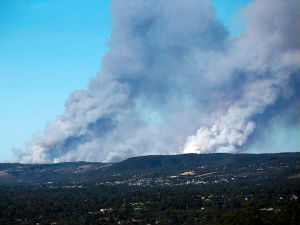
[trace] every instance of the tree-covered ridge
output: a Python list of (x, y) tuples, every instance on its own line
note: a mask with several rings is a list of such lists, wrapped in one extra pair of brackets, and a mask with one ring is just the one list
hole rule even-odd
[(80, 182), (87, 181), (95, 182), (101, 180), (116, 180), (115, 177), (131, 177), (135, 175), (152, 177), (163, 176), (174, 176), (186, 171), (193, 170), (199, 171), (199, 175), (212, 172), (221, 171), (227, 174), (236, 170), (239, 174), (242, 169), (246, 172), (252, 171), (256, 173), (275, 169), (292, 173), (292, 169), (296, 174), (300, 163), (300, 153), (259, 154), (227, 154), (221, 153), (217, 154), (194, 154), (145, 156), (132, 158), (116, 163), (106, 163), (77, 162), (49, 164), (24, 164), (4, 163), (0, 164), (0, 183), (18, 183), (51, 182), (71, 182), (76, 181)]
[[(299, 178), (300, 162), (300, 153), (285, 153), (283, 154), (265, 154), (257, 155), (241, 154), (237, 155), (226, 154), (159, 156), (149, 156), (132, 158), (118, 163), (107, 164), (82, 162), (39, 165), (9, 164), (0, 164), (2, 184), (0, 188), (0, 225), (35, 224), (70, 225), (97, 224), (135, 224), (188, 225), (217, 224), (221, 225), (258, 224), (297, 224), (299, 216), (300, 176)], [(3, 179), (7, 174), (14, 176), (13, 180)]]

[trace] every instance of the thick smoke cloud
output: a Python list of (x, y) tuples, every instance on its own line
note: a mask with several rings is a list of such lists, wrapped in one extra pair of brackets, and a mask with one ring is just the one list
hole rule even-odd
[[(79, 90), (72, 93), (65, 104), (65, 113), (47, 124), (42, 135), (31, 140), (25, 151), (15, 151), (16, 161), (37, 163), (84, 160), (93, 161), (116, 161), (136, 155), (188, 153), (231, 152), (245, 151), (250, 142), (254, 142), (258, 124), (276, 120), (279, 114), (283, 117), (291, 115), (290, 111), (299, 106), (299, 66), (300, 62), (299, 49), (300, 45), (299, 24), (299, 2), (292, 0), (256, 0), (247, 7), (244, 13), (247, 24), (246, 29), (239, 38), (229, 39), (226, 29), (216, 17), (214, 9), (209, 1), (194, 0), (182, 1), (167, 0), (159, 1), (113, 0), (111, 4), (112, 15), (114, 20), (111, 37), (109, 43), (110, 49), (102, 61), (101, 72), (91, 80), (87, 90)], [(290, 123), (280, 123), (280, 126), (290, 127)], [(280, 104), (290, 106), (282, 109)], [(300, 119), (295, 119), (298, 128)]]
[[(247, 30), (236, 40), (234, 40), (229, 49), (219, 62), (224, 77), (233, 83), (241, 77), (245, 80), (238, 87), (238, 91), (239, 97), (231, 101), (210, 127), (203, 126), (197, 130), (196, 134), (188, 138), (184, 151), (185, 152), (205, 153), (213, 151), (222, 152), (236, 152), (239, 148), (245, 144), (250, 134), (252, 134), (256, 125), (256, 118), (259, 114), (263, 114), (266, 109), (273, 106), (282, 94), (288, 99), (292, 97), (287, 95), (294, 95), (293, 91), (299, 92), (299, 87), (293, 90), (289, 83), (294, 76), (299, 76), (299, 65), (300, 61), (299, 52), (300, 43), (299, 26), (299, 5), (299, 1), (257, 1), (248, 7), (245, 12), (248, 22)], [(213, 74), (216, 72), (213, 68), (209, 73)]]

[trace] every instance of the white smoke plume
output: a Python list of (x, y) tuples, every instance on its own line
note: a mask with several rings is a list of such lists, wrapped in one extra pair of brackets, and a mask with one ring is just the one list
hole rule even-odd
[[(235, 152), (246, 142), (248, 137), (255, 130), (255, 116), (264, 112), (266, 108), (274, 105), (279, 96), (291, 90), (288, 83), (292, 76), (299, 76), (299, 72), (300, 54), (299, 49), (300, 45), (299, 38), (299, 12), (293, 11), (299, 8), (299, 2), (295, 1), (270, 1), (257, 1), (250, 5), (245, 11), (247, 18), (249, 24), (245, 32), (236, 40), (231, 45), (229, 51), (224, 55), (220, 61), (221, 67), (226, 78), (230, 77), (236, 71), (243, 71), (238, 76), (245, 76), (246, 82), (238, 89), (239, 98), (229, 104), (221, 114), (216, 118), (211, 127), (202, 126), (197, 130), (196, 134), (189, 137), (185, 146), (184, 153)], [(213, 69), (210, 73), (215, 73)]]
[(41, 136), (33, 138), (24, 151), (15, 150), (15, 160), (22, 162), (39, 163), (83, 160), (92, 161), (118, 161), (132, 156), (154, 154), (229, 152), (244, 151), (247, 144), (254, 141), (250, 137), (254, 135), (258, 124), (266, 123), (277, 115), (285, 115), (295, 122), (284, 126), (299, 126), (299, 118), (289, 113), (283, 113), (299, 106), (299, 69), (300, 65), (299, 2), (292, 0), (254, 0), (243, 12), (247, 23), (245, 31), (237, 38), (229, 39), (227, 30), (217, 18), (212, 4), (206, 0), (149, 0), (145, 1), (129, 0), (112, 0), (111, 9), (114, 22), (109, 44), (110, 49), (103, 59), (101, 70), (97, 76), (91, 80), (87, 90), (79, 90), (72, 93), (65, 104), (65, 112), (54, 121), (48, 122)]

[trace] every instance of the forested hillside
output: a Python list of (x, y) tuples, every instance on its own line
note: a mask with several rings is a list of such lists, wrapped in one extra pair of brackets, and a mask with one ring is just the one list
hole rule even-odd
[(193, 154), (169, 156), (148, 156), (131, 158), (121, 162), (107, 164), (82, 162), (39, 165), (9, 164), (0, 164), (0, 225), (6, 225), (31, 224), (38, 225), (50, 224), (54, 225), (113, 224), (123, 224), (200, 225), (205, 224), (232, 225), (263, 224), (282, 225), (299, 224), (300, 168), (300, 153), (285, 153), (283, 154), (217, 154), (199, 155)]

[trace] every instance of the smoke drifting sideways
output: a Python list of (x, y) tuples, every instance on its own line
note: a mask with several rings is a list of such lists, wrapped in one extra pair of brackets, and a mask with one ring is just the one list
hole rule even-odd
[[(212, 4), (205, 0), (149, 0), (145, 1), (127, 0), (112, 0), (111, 9), (113, 20), (112, 32), (109, 42), (109, 50), (103, 59), (101, 69), (98, 75), (91, 79), (87, 89), (74, 91), (66, 102), (64, 114), (47, 123), (42, 134), (29, 141), (25, 150), (14, 150), (14, 160), (27, 163), (47, 163), (78, 160), (112, 162), (139, 155), (190, 153), (236, 152), (243, 152), (252, 146), (268, 145), (268, 133), (274, 133), (274, 129), (288, 131), (299, 131), (300, 37), (300, 13), (299, 1), (289, 0), (254, 0), (241, 12), (246, 22), (246, 30), (238, 37), (229, 39), (227, 30), (217, 18)], [(300, 144), (296, 144), (296, 149), (285, 149), (282, 145), (282, 151), (297, 151)]]

